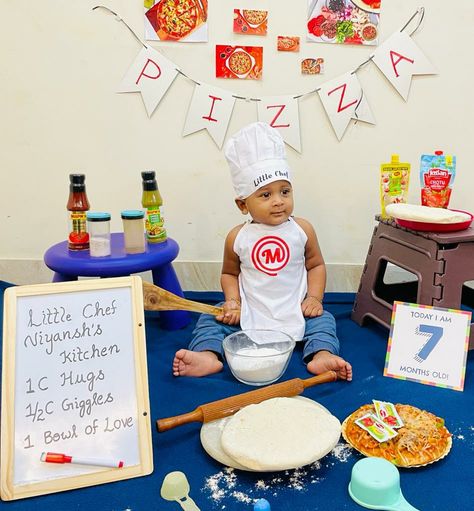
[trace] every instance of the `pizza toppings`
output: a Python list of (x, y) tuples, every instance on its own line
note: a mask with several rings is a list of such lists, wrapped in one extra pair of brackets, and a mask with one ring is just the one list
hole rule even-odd
[(368, 414), (375, 413), (375, 407), (371, 405), (364, 405), (350, 415), (343, 423), (343, 436), (349, 444), (364, 455), (384, 458), (398, 466), (406, 467), (423, 465), (437, 460), (443, 457), (449, 452), (451, 445), (451, 435), (444, 425), (444, 421), (431, 413), (410, 405), (396, 404), (395, 407), (404, 424), (401, 428), (397, 429), (398, 435), (385, 442), (380, 443), (355, 423), (355, 422)]

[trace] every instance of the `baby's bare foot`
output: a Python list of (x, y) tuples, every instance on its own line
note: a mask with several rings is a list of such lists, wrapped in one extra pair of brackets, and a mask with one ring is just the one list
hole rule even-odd
[(352, 366), (342, 358), (327, 351), (319, 351), (314, 356), (312, 360), (307, 364), (307, 368), (310, 373), (316, 374), (320, 374), (326, 371), (332, 370), (336, 372), (339, 379), (350, 381), (352, 380)]
[(222, 370), (223, 366), (222, 362), (218, 358), (216, 354), (210, 351), (196, 352), (184, 349), (182, 349), (176, 352), (173, 362), (173, 376), (194, 376), (198, 377), (216, 373)]

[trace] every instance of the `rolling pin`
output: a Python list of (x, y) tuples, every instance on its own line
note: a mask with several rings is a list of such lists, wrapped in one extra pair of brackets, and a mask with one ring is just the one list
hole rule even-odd
[(301, 394), (306, 388), (323, 383), (332, 382), (337, 379), (337, 374), (333, 371), (328, 371), (319, 375), (305, 379), (296, 378), (276, 384), (270, 385), (264, 388), (240, 394), (198, 406), (194, 411), (172, 417), (160, 419), (156, 420), (156, 425), (158, 432), (163, 432), (178, 426), (192, 422), (200, 422), (205, 423), (232, 415), (242, 408), (250, 404), (257, 404), (268, 399), (278, 397), (292, 397)]

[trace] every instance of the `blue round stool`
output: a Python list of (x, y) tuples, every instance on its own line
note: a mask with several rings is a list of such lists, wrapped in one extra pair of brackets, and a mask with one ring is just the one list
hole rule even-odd
[[(111, 233), (111, 255), (103, 257), (91, 257), (88, 250), (80, 251), (70, 251), (66, 240), (50, 247), (44, 255), (44, 261), (47, 267), (55, 272), (52, 282), (57, 282), (77, 280), (79, 276), (90, 277), (119, 277), (151, 270), (154, 284), (183, 298), (183, 293), (177, 277), (171, 263), (179, 253), (179, 246), (175, 240), (168, 238), (165, 242), (154, 244), (147, 244), (145, 253), (136, 254), (126, 254), (124, 248), (123, 233)], [(173, 330), (187, 326), (191, 319), (188, 311), (160, 311), (160, 323), (164, 329)]]

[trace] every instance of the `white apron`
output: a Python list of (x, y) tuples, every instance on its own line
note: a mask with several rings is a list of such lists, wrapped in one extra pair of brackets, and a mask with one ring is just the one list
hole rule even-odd
[(239, 284), (241, 299), (241, 317), (240, 321), (242, 329), (275, 329), (287, 333), (297, 341), (302, 340), (305, 329), (305, 320), (300, 306), (307, 292), (307, 272), (305, 266), (305, 246), (308, 238), (302, 228), (290, 217), (285, 223), (275, 226), (247, 222), (237, 234), (233, 247), (240, 260)]

